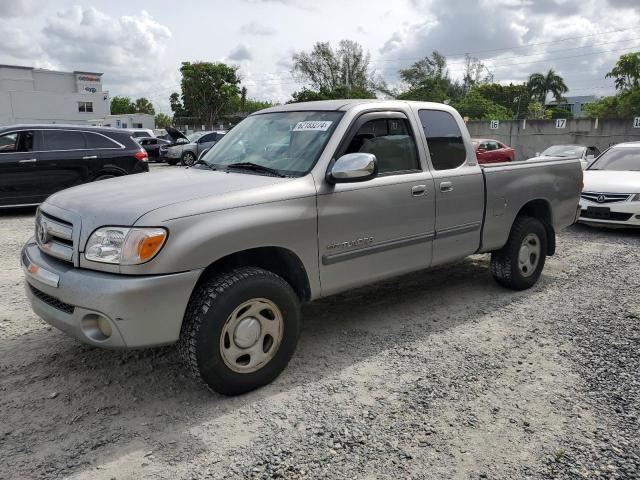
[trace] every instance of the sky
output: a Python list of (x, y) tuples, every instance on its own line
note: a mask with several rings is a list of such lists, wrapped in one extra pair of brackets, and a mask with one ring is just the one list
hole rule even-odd
[(291, 77), (291, 57), (295, 52), (310, 51), (316, 41), (328, 41), (335, 45), (342, 39), (357, 40), (371, 55), (371, 69), (376, 76), (385, 78), (390, 84), (398, 86), (398, 71), (436, 50), (448, 56), (450, 74), (456, 78), (462, 77), (464, 53), (481, 59), (499, 83), (522, 82), (533, 72), (555, 69), (565, 80), (570, 89), (569, 95), (606, 95), (614, 92), (613, 81), (604, 77), (622, 53), (640, 50), (640, 0), (322, 0), (184, 0), (180, 2), (163, 0), (54, 0), (0, 0), (0, 63), (73, 71), (77, 70), (103, 72), (103, 88), (111, 94), (150, 98), (157, 110), (170, 114), (168, 98), (173, 91), (179, 91), (181, 61), (223, 61), (237, 66), (250, 98), (282, 103), (303, 86)]

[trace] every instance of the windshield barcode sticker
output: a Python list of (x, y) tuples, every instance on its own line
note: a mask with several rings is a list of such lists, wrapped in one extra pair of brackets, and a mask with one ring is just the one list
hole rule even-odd
[(327, 131), (333, 122), (331, 121), (303, 121), (297, 123), (292, 131)]

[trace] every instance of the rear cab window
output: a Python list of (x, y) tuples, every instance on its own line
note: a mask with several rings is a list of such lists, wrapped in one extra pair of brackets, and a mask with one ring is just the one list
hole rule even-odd
[(446, 170), (458, 168), (464, 164), (466, 160), (466, 151), (461, 131), (455, 119), (449, 112), (436, 110), (419, 110), (418, 114), (427, 143), (434, 170)]

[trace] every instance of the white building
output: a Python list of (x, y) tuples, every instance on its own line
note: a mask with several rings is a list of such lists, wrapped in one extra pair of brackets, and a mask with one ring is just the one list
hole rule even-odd
[(99, 121), (96, 125), (108, 127), (123, 128), (136, 128), (155, 129), (155, 116), (148, 114), (134, 113), (132, 114), (108, 115), (103, 119)]
[(65, 72), (16, 66), (0, 65), (0, 125), (23, 123), (50, 123), (97, 124), (95, 119), (105, 119), (110, 112), (109, 92), (102, 90), (101, 73), (91, 72)]

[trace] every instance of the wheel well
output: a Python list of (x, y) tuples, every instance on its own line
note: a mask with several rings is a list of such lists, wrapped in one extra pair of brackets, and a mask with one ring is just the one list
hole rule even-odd
[(537, 200), (533, 200), (524, 205), (519, 211), (517, 216), (526, 215), (537, 219), (541, 221), (545, 228), (547, 236), (547, 255), (551, 256), (554, 255), (556, 248), (556, 244), (555, 231), (553, 225), (550, 205), (546, 200), (538, 199)]
[(127, 172), (114, 167), (110, 168), (108, 167), (103, 169), (102, 169), (94, 174), (92, 178), (92, 181), (99, 177), (103, 175), (107, 175), (122, 176), (127, 174)]
[(303, 264), (297, 255), (287, 249), (279, 247), (261, 247), (231, 254), (216, 261), (206, 268), (200, 278), (199, 283), (205, 279), (220, 272), (239, 267), (249, 266), (262, 268), (278, 275), (288, 282), (302, 301), (310, 300), (311, 296), (311, 291), (308, 276)]

